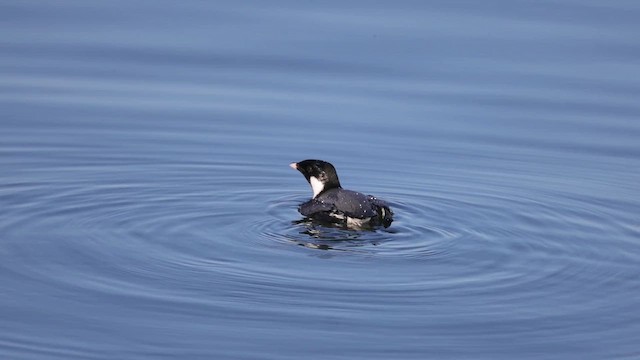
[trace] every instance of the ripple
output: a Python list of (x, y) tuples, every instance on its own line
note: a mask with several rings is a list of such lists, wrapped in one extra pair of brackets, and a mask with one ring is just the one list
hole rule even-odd
[[(247, 149), (227, 159), (224, 149), (215, 153), (226, 160), (181, 159), (200, 153), (184, 144), (185, 153), (126, 156), (122, 154), (91, 154), (92, 148), (62, 147), (74, 155), (72, 164), (49, 163), (46, 154), (58, 149), (54, 140), (44, 151), (29, 152), (37, 168), (26, 176), (8, 176), (0, 190), (4, 216), (0, 217), (0, 252), (6, 260), (0, 267), (10, 280), (6, 287), (41, 291), (57, 299), (68, 299), (85, 314), (96, 313), (88, 304), (97, 302), (111, 308), (109, 314), (119, 314), (117, 304), (131, 304), (151, 325), (167, 311), (190, 320), (184, 322), (204, 327), (211, 313), (222, 324), (296, 317), (301, 321), (344, 321), (338, 314), (350, 314), (352, 321), (368, 329), (370, 313), (383, 314), (386, 323), (394, 324), (393, 314), (417, 320), (401, 323), (421, 331), (421, 324), (432, 323), (458, 337), (478, 337), (487, 331), (479, 324), (498, 323), (504, 332), (521, 337), (538, 336), (546, 321), (560, 321), (572, 332), (586, 335), (580, 319), (594, 312), (602, 322), (626, 322), (622, 315), (635, 309), (621, 298), (637, 292), (636, 265), (640, 260), (637, 219), (638, 202), (632, 195), (625, 199), (599, 191), (604, 183), (595, 173), (585, 177), (590, 185), (576, 188), (574, 182), (531, 170), (515, 171), (510, 161), (494, 167), (495, 158), (485, 154), (483, 166), (466, 165), (460, 155), (451, 155), (458, 167), (437, 164), (432, 170), (402, 161), (372, 177), (367, 176), (377, 165), (372, 159), (345, 169), (345, 178), (388, 201), (396, 214), (392, 227), (370, 231), (356, 231), (322, 226), (303, 220), (296, 208), (309, 197), (307, 186), (285, 166), (289, 162), (267, 163), (246, 159)], [(512, 324), (540, 321), (530, 329)], [(604, 289), (613, 294), (610, 298), (595, 295)], [(616, 190), (628, 194), (633, 188), (623, 185)], [(267, 312), (260, 307), (271, 303)]]
[[(322, 353), (331, 358), (382, 358), (394, 353), (406, 358), (620, 358), (638, 355), (640, 264), (638, 112), (637, 47), (638, 8), (630, 5), (584, 6), (575, 1), (523, 7), (506, 3), (462, 7), (444, 3), (337, 8), (337, 4), (269, 6), (200, 2), (163, 4), (141, 13), (137, 2), (102, 2), (97, 6), (64, 1), (51, 4), (14, 1), (6, 10), (7, 41), (3, 39), (0, 150), (0, 319), (0, 353), (9, 359), (137, 358), (296, 358), (301, 353)], [(389, 229), (350, 231), (304, 222), (296, 207), (310, 196), (305, 182), (286, 165), (305, 157), (319, 157), (335, 163), (345, 186), (389, 201), (397, 217)]]
[[(577, 193), (568, 188), (549, 188), (536, 174), (521, 175), (522, 186), (513, 186), (512, 179), (501, 181), (497, 173), (477, 174), (476, 183), (470, 183), (466, 174), (430, 174), (428, 187), (418, 181), (395, 182), (384, 176), (371, 184), (375, 193), (390, 203), (397, 217), (390, 228), (371, 231), (345, 230), (304, 222), (296, 207), (309, 196), (297, 189), (277, 186), (286, 176), (267, 165), (250, 165), (261, 176), (251, 177), (240, 168), (217, 162), (196, 168), (169, 163), (146, 168), (146, 176), (138, 179), (136, 165), (121, 166), (119, 175), (125, 177), (116, 183), (105, 183), (93, 172), (106, 172), (105, 167), (70, 168), (78, 177), (61, 178), (48, 173), (38, 182), (9, 182), (0, 195), (11, 216), (0, 217), (0, 229), (5, 235), (0, 250), (9, 259), (2, 264), (2, 271), (16, 281), (44, 285), (44, 292), (146, 304), (138, 310), (154, 316), (175, 308), (193, 319), (214, 312), (220, 321), (248, 320), (265, 314), (257, 310), (263, 301), (278, 304), (304, 304), (304, 308), (322, 309), (318, 316), (335, 317), (330, 308), (359, 315), (364, 307), (371, 311), (412, 312), (444, 326), (453, 317), (461, 324), (507, 316), (527, 322), (560, 319), (578, 332), (581, 318), (592, 312), (623, 321), (605, 298), (590, 296), (604, 288), (623, 294), (638, 292), (634, 281), (640, 250), (628, 235), (634, 232), (634, 200), (613, 202), (593, 194)], [(462, 336), (482, 336), (483, 328), (449, 329)], [(535, 336), (541, 327), (520, 328), (508, 330), (520, 336)], [(460, 318), (460, 308), (441, 305), (457, 302), (475, 310)], [(426, 306), (439, 307), (438, 316), (428, 317), (422, 309)], [(285, 306), (274, 309), (281, 315), (289, 314)], [(407, 178), (422, 178), (422, 174), (413, 174)], [(572, 308), (557, 306), (571, 302)]]

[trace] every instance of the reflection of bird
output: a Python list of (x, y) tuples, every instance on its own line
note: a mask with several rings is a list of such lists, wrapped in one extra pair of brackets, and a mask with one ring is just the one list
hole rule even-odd
[(291, 167), (301, 172), (309, 183), (313, 192), (313, 198), (299, 206), (300, 214), (318, 221), (336, 223), (351, 228), (363, 228), (381, 225), (387, 228), (393, 222), (393, 213), (385, 202), (372, 196), (353, 191), (342, 189), (334, 165), (321, 160), (305, 160), (297, 163), (290, 163)]

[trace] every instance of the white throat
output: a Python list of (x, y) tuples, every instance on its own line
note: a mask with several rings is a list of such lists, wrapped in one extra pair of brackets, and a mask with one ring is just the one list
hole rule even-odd
[(312, 176), (309, 178), (309, 182), (312, 188), (313, 194), (313, 198), (315, 198), (319, 193), (323, 191), (325, 185), (317, 178)]

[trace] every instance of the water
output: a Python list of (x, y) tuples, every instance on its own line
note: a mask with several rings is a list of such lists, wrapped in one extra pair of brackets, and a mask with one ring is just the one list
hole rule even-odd
[[(640, 358), (640, 189), (640, 40), (640, 7), (634, 2), (456, 2), (350, 3), (117, 1), (90, 3), (67, 0), (47, 3), (20, 0), (2, 2), (0, 44), (0, 354), (3, 359), (207, 359), (392, 358), (415, 359), (629, 359)], [(288, 163), (315, 157), (333, 162), (345, 187), (377, 196), (391, 203), (397, 218), (389, 229), (356, 232), (305, 225), (295, 208), (312, 194), (307, 183)]]

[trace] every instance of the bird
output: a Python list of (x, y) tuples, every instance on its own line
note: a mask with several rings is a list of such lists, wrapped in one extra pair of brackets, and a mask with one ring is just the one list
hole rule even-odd
[(386, 202), (371, 195), (366, 195), (359, 192), (343, 189), (340, 183), (335, 167), (331, 163), (321, 160), (310, 159), (297, 162), (293, 162), (289, 166), (302, 174), (310, 185), (313, 193), (312, 199), (301, 204), (298, 209), (303, 216), (324, 223), (336, 224), (346, 228), (357, 229), (373, 228), (382, 225), (385, 229), (391, 225), (394, 213)]

